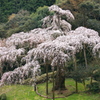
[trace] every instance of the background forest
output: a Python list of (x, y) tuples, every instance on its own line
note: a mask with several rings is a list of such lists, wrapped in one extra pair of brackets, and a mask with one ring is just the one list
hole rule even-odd
[(71, 10), (71, 11), (74, 15), (75, 16), (75, 20), (72, 22), (71, 23), (73, 27), (71, 28), (73, 29), (77, 28), (79, 26), (85, 26), (85, 27), (93, 29), (99, 32), (100, 34), (100, 1), (98, 0), (0, 0), (0, 33), (0, 37), (3, 38), (10, 36), (15, 33), (21, 32), (22, 31), (24, 32), (29, 31), (35, 28), (41, 27), (42, 23), (41, 19), (50, 14), (49, 13), (47, 6), (49, 6), (55, 3), (56, 4), (63, 9), (67, 9)]

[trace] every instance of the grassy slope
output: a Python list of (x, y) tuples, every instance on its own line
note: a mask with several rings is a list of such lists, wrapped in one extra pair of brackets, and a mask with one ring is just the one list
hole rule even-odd
[[(0, 87), (0, 94), (5, 93), (6, 93), (7, 97), (7, 100), (52, 100), (50, 99), (43, 98), (39, 96), (33, 91), (33, 87), (29, 86), (21, 85), (13, 85), (11, 86), (6, 86)], [(75, 94), (74, 94), (70, 96), (69, 97), (56, 99), (57, 100), (99, 100), (100, 96), (100, 94), (86, 94), (81, 91), (84, 91), (84, 88), (82, 84), (79, 84), (79, 88), (80, 92), (81, 92), (83, 93)], [(38, 85), (40, 90), (38, 91), (42, 90), (40, 91), (43, 92), (45, 91), (45, 84), (40, 84), (42, 85)], [(73, 85), (74, 87), (74, 81), (70, 79), (69, 78), (66, 82), (67, 85)], [(51, 87), (51, 84), (50, 85)]]

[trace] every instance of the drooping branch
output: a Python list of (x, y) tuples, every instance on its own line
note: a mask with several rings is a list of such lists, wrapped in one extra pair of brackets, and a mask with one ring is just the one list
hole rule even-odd
[[(15, 46), (13, 46), (8, 48), (6, 47), (0, 47), (0, 63), (1, 65), (6, 62), (10, 62), (9, 61), (13, 63), (14, 62), (18, 59), (16, 58), (19, 57), (26, 52), (25, 51), (23, 48), (17, 49), (16, 50)], [(13, 64), (9, 64), (12, 65), (9, 67), (13, 67)]]
[(74, 17), (72, 13), (68, 10), (63, 10), (56, 5), (53, 5), (49, 7), (50, 12), (51, 11), (54, 11), (54, 15), (52, 16), (48, 16), (42, 19), (43, 23), (43, 28), (47, 28), (49, 30), (60, 30), (61, 33), (66, 34), (67, 34), (67, 32), (71, 30), (71, 24), (66, 21), (61, 19), (61, 17), (65, 15), (67, 20), (74, 20)]
[(93, 49), (93, 53), (94, 55), (99, 54), (98, 56), (100, 59), (100, 43), (99, 43), (96, 45), (95, 46)]
[(1, 79), (1, 84), (0, 85), (5, 84), (5, 83), (8, 84), (13, 84), (20, 83), (21, 84), (23, 80), (29, 78), (29, 77), (32, 78), (33, 76), (35, 82), (35, 77), (39, 75), (41, 72), (39, 63), (37, 61), (33, 61), (31, 62), (30, 62), (27, 64), (21, 67), (19, 67), (15, 69), (13, 70), (15, 71), (11, 71), (4, 73)]
[(48, 10), (53, 11), (57, 13), (62, 16), (65, 15), (68, 21), (69, 20), (74, 20), (74, 16), (73, 15), (70, 11), (71, 10), (63, 10), (56, 5), (53, 5), (48, 8), (50, 9)]
[(23, 47), (23, 48), (27, 46), (28, 44), (28, 48), (33, 48), (37, 47), (37, 45), (42, 43), (46, 41), (51, 41), (55, 39), (57, 37), (63, 34), (58, 30), (49, 30), (48, 32), (48, 29), (41, 29), (39, 28), (37, 29), (32, 30), (28, 33), (24, 33), (24, 32), (13, 34), (11, 37), (7, 38), (6, 42), (6, 46), (8, 47), (13, 46), (19, 47), (19, 48)]
[[(69, 32), (69, 35), (63, 36), (61, 36), (52, 41), (45, 42), (38, 45), (37, 48), (35, 48), (29, 51), (27, 56), (29, 57), (27, 58), (32, 58), (30, 57), (34, 56), (34, 59), (44, 59), (44, 63), (46, 58), (47, 59), (51, 62), (52, 67), (53, 66), (57, 66), (57, 64), (59, 65), (60, 63), (63, 64), (68, 60), (69, 60), (69, 59), (72, 55), (77, 53), (78, 52), (83, 49), (83, 44), (87, 44), (88, 46), (92, 48), (98, 43), (99, 43), (100, 39), (97, 32), (90, 29), (84, 28), (85, 27), (82, 27), (78, 28), (74, 31)], [(81, 32), (82, 30), (82, 34)]]

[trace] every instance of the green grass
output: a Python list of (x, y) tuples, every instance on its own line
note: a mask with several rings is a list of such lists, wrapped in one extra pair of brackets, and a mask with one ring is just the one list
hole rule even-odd
[[(6, 93), (7, 97), (7, 100), (50, 100), (52, 99), (47, 99), (39, 96), (33, 91), (33, 87), (32, 86), (20, 85), (6, 85), (2, 87), (0, 87), (0, 95), (4, 93)], [(84, 88), (82, 84), (81, 83), (77, 84), (79, 85), (79, 92), (81, 93), (75, 94), (74, 94), (65, 98), (59, 98), (54, 100), (99, 100), (100, 98), (100, 94), (87, 94), (83, 92), (84, 90)], [(66, 82), (66, 86), (72, 85), (71, 88), (69, 86), (70, 91), (75, 91), (75, 82), (71, 79), (67, 79)], [(41, 84), (38, 85), (39, 89), (39, 93), (40, 92), (45, 95), (45, 83)], [(51, 91), (52, 83), (50, 83), (49, 86), (49, 92)]]
[[(66, 85), (67, 89), (68, 90), (63, 91), (64, 93), (63, 94), (59, 94), (59, 91), (55, 91), (55, 97), (64, 97), (68, 95), (72, 94), (72, 92), (75, 92), (75, 87), (74, 87), (71, 85)], [(40, 84), (36, 87), (38, 87), (38, 92), (43, 95), (46, 95), (46, 87), (45, 89), (46, 83), (42, 83), (44, 84)], [(49, 89), (48, 88), (49, 92), (48, 90), (49, 94), (48, 97), (52, 97), (52, 88), (53, 84), (51, 83), (50, 82), (48, 87)], [(70, 81), (72, 81), (71, 78)], [(69, 80), (68, 79), (68, 81), (69, 81)], [(66, 82), (67, 84), (67, 81)], [(67, 93), (66, 94), (66, 92), (67, 92)]]

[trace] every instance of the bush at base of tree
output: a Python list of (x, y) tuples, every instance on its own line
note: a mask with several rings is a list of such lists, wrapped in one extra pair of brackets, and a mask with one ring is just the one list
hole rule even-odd
[(99, 83), (100, 81), (100, 69), (98, 69), (98, 71), (97, 69), (93, 75), (94, 80), (98, 81)]
[(0, 100), (7, 100), (6, 94), (2, 94), (0, 97)]

